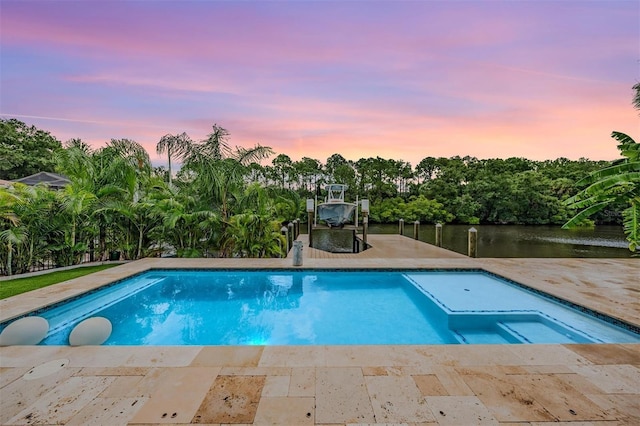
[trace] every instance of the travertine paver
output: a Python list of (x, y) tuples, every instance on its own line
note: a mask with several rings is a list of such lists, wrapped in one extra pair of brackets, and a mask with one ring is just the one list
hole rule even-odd
[(193, 423), (253, 423), (260, 400), (260, 396), (265, 382), (266, 376), (218, 376), (209, 390), (193, 418)]
[(289, 375), (283, 376), (272, 375), (267, 377), (261, 396), (264, 397), (284, 397), (288, 396), (290, 383), (290, 379), (291, 379)]
[[(0, 424), (5, 424), (13, 417), (26, 408), (37, 402), (41, 398), (48, 393), (61, 385), (72, 376), (80, 370), (79, 368), (70, 368), (66, 367), (48, 376), (33, 380), (26, 380), (21, 377), (11, 382), (0, 390)], [(28, 347), (23, 347), (26, 353)]]
[(316, 368), (316, 423), (375, 423), (373, 408), (364, 381), (364, 377), (360, 368), (353, 367), (339, 368)]
[(513, 375), (507, 376), (507, 380), (515, 385), (518, 389), (522, 389), (529, 394), (538, 402), (556, 419), (560, 421), (590, 421), (615, 420), (615, 417), (609, 415), (600, 407), (599, 407), (582, 394), (563, 381), (558, 376), (552, 375)]
[(220, 367), (183, 367), (169, 369), (157, 383), (157, 388), (151, 393), (149, 398), (139, 410), (130, 422), (134, 423), (189, 423), (198, 409), (203, 396), (208, 390), (218, 374)]
[(597, 405), (619, 420), (621, 424), (630, 425), (640, 425), (640, 399), (637, 393), (635, 394), (587, 394), (586, 396)]
[(266, 397), (263, 395), (260, 400), (253, 424), (258, 425), (313, 425), (315, 422), (315, 402), (314, 398), (308, 397)]
[[(55, 386), (51, 391), (41, 396), (33, 403), (26, 407), (12, 418), (3, 423), (8, 425), (19, 424), (65, 424), (78, 412), (98, 396), (115, 378), (111, 377), (71, 377), (59, 385)], [(78, 393), (78, 389), (82, 389), (82, 392)]]
[(634, 366), (628, 365), (611, 365), (589, 366), (579, 366), (570, 367), (578, 374), (586, 378), (598, 387), (602, 389), (607, 393), (626, 393), (631, 394), (640, 392), (640, 369)]
[(424, 396), (443, 396), (448, 394), (436, 375), (432, 374), (433, 375), (413, 375), (412, 377), (421, 393)]
[(123, 365), (130, 367), (143, 366), (166, 367), (182, 367), (190, 365), (198, 354), (201, 353), (202, 347), (195, 346), (181, 347), (164, 347), (150, 346), (148, 347), (142, 347), (140, 351), (137, 351), (129, 356)]
[(438, 396), (426, 396), (426, 400), (438, 424), (443, 425), (497, 425), (498, 422), (476, 396), (458, 396), (454, 397)]
[(595, 364), (609, 364), (613, 363), (620, 364), (640, 365), (640, 352), (632, 350), (621, 345), (571, 345), (570, 350), (582, 355), (586, 359)]
[(128, 425), (131, 419), (146, 401), (146, 398), (132, 398), (98, 397), (92, 401), (70, 419), (67, 425), (76, 425), (80, 426), (85, 425), (107, 425), (111, 426)]
[(492, 413), (495, 418), (501, 422), (512, 421), (555, 421), (554, 417), (524, 388), (519, 387), (506, 375), (494, 368), (479, 368), (473, 369), (465, 368), (460, 371), (465, 383), (471, 388), (473, 392)]
[(194, 366), (233, 366), (240, 367), (257, 366), (262, 354), (264, 348), (261, 346), (239, 347), (229, 346), (214, 346), (212, 347), (205, 347), (201, 349), (191, 363)]
[(474, 396), (473, 392), (453, 367), (437, 366), (433, 369), (436, 376), (449, 395), (454, 396)]
[(298, 367), (296, 368), (292, 368), (289, 386), (289, 391), (288, 395), (294, 397), (315, 397), (315, 383), (316, 381), (315, 368), (310, 368)]
[(377, 422), (395, 423), (408, 422), (414, 423), (421, 422), (433, 421), (434, 419), (422, 395), (411, 377), (383, 376), (367, 376), (365, 379), (367, 388), (376, 418)]

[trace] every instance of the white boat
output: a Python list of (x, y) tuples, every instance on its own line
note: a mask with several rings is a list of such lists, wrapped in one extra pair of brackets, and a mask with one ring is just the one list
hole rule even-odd
[(345, 223), (350, 221), (352, 215), (356, 208), (356, 204), (345, 202), (344, 197), (345, 192), (348, 187), (347, 185), (339, 184), (330, 184), (325, 187), (327, 194), (325, 202), (318, 204), (318, 216), (320, 220), (325, 222), (330, 227), (342, 227)]

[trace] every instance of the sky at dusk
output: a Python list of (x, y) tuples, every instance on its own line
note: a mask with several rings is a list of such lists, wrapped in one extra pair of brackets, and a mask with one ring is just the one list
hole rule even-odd
[(114, 138), (134, 139), (148, 149), (155, 165), (167, 163), (154, 150), (162, 135), (186, 132), (194, 141), (204, 140), (215, 122), (230, 131), (230, 146), (266, 145), (296, 161), (307, 156), (324, 162), (335, 152), (350, 160), (377, 156), (416, 163), (426, 156), (523, 157), (536, 160), (563, 158), (617, 159), (616, 142), (609, 136), (614, 129), (640, 140), (640, 118), (631, 105), (632, 86), (640, 80), (640, 1), (264, 1), (28, 1), (0, 0), (0, 117), (18, 119), (49, 132), (63, 142), (77, 137), (97, 148)]

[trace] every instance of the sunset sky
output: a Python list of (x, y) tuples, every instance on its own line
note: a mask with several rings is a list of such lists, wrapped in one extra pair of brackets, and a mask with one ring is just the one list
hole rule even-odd
[(98, 148), (113, 138), (131, 138), (147, 148), (156, 166), (167, 162), (155, 154), (155, 146), (163, 135), (186, 132), (193, 140), (204, 140), (215, 122), (231, 133), (230, 145), (249, 147), (259, 143), (298, 160), (304, 156), (324, 161), (335, 152), (351, 160), (377, 156), (417, 163), (426, 156), (524, 157), (539, 160), (559, 157), (615, 160), (619, 155), (610, 134), (615, 129), (640, 140), (640, 118), (631, 105), (632, 86), (640, 80), (640, 1), (277, 1), (25, 1), (1, 0), (0, 117), (18, 119), (50, 132), (62, 141), (78, 137)]

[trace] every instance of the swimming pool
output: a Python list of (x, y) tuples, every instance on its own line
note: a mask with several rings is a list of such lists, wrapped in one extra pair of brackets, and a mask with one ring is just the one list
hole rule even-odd
[(339, 345), (372, 344), (609, 343), (638, 343), (640, 339), (637, 328), (605, 317), (597, 318), (552, 298), (547, 298), (484, 271), (438, 271), (268, 270), (152, 270), (68, 301), (35, 312), (49, 321), (50, 331), (42, 345), (65, 345), (74, 326), (87, 317), (100, 316), (109, 318), (114, 330), (105, 345)]

